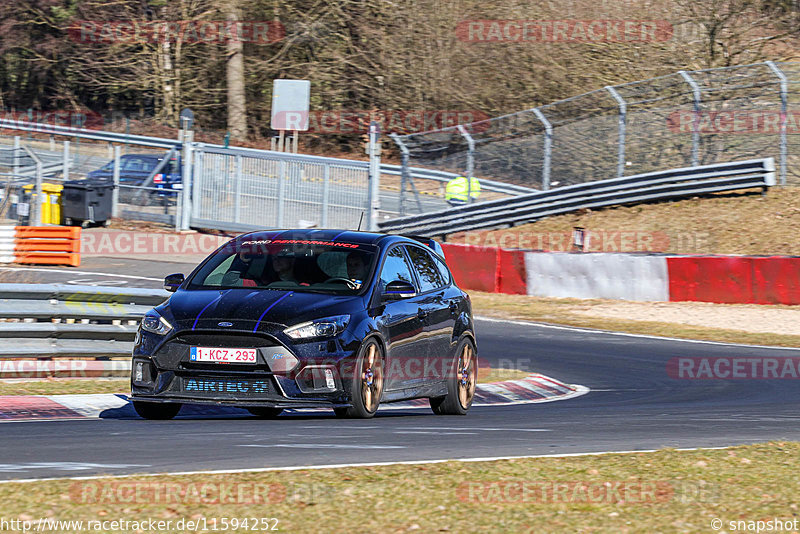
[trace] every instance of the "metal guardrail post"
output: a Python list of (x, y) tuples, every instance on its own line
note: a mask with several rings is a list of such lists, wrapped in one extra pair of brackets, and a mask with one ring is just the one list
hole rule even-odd
[(780, 185), (785, 186), (787, 178), (787, 162), (788, 156), (787, 133), (788, 85), (788, 79), (786, 76), (773, 61), (765, 61), (766, 64), (780, 80), (781, 111), (780, 130)]
[(323, 168), (323, 184), (322, 205), (321, 224), (322, 228), (328, 228), (329, 206), (330, 182), (330, 165), (324, 163)]
[(121, 156), (121, 147), (117, 145), (114, 146), (113, 183), (114, 186), (112, 192), (112, 217), (119, 217), (119, 196), (120, 178)]
[(63, 143), (63, 166), (62, 175), (64, 181), (69, 180), (70, 170), (70, 143), (67, 139)]
[(242, 155), (237, 155), (234, 160), (235, 164), (234, 185), (235, 190), (234, 207), (234, 223), (240, 223), (241, 205), (241, 193), (242, 171)]
[(626, 146), (626, 128), (627, 106), (625, 101), (613, 86), (606, 86), (605, 88), (617, 102), (619, 107), (618, 142), (618, 154), (617, 177), (624, 177)]
[(695, 80), (690, 76), (688, 72), (682, 70), (678, 72), (690, 86), (693, 92), (694, 108), (695, 117), (693, 121), (692, 138), (692, 166), (699, 166), (699, 139), (700, 135), (699, 131), (701, 96), (701, 91), (699, 86)]
[(539, 108), (534, 108), (531, 110), (543, 125), (545, 129), (545, 134), (543, 151), (542, 186), (542, 190), (550, 190), (550, 184), (551, 163), (552, 149), (552, 135), (553, 129), (551, 124)]
[(285, 191), (286, 187), (287, 169), (287, 160), (281, 160), (279, 166), (279, 173), (278, 180), (279, 178), (278, 198), (277, 215), (276, 228), (284, 228)]
[(463, 125), (458, 125), (457, 127), (459, 132), (466, 141), (468, 145), (467, 162), (466, 172), (467, 184), (467, 203), (472, 203), (473, 199), (471, 193), (472, 180), (474, 173), (474, 158), (475, 144), (474, 140)]

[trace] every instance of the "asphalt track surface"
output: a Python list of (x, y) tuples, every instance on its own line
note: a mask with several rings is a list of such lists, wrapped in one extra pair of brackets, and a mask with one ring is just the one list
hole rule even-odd
[(5, 423), (0, 426), (0, 480), (31, 478), (299, 466), (599, 452), (723, 446), (775, 440), (800, 440), (800, 380), (677, 380), (667, 374), (667, 361), (676, 357), (799, 357), (800, 351), (671, 340), (478, 319), (476, 324), (480, 356), (495, 366), (513, 366), (545, 374), (565, 382), (588, 386), (593, 391), (581, 397), (553, 403), (475, 408), (465, 417), (437, 417), (427, 410), (405, 410), (380, 413), (371, 420), (339, 420), (330, 413), (284, 416), (272, 421), (253, 418), (181, 418), (168, 422), (122, 419)]

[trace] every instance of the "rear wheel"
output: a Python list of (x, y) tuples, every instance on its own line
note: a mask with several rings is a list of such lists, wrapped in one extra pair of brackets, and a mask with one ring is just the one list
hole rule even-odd
[(473, 401), (477, 382), (477, 355), (472, 342), (469, 338), (465, 338), (459, 343), (456, 354), (458, 358), (447, 379), (447, 388), (448, 392), (446, 396), (429, 399), (433, 412), (438, 415), (466, 415)]
[(337, 416), (353, 418), (372, 418), (379, 407), (384, 383), (384, 361), (383, 352), (376, 339), (370, 339), (363, 346), (356, 363), (351, 381), (351, 388), (352, 406), (345, 408), (338, 408), (334, 410)]
[(158, 403), (139, 401), (133, 401), (133, 406), (138, 415), (146, 419), (155, 420), (166, 420), (174, 418), (180, 410), (182, 405), (178, 403)]
[(277, 417), (284, 411), (280, 408), (264, 407), (251, 407), (247, 409), (251, 414), (260, 418), (268, 419), (272, 419)]

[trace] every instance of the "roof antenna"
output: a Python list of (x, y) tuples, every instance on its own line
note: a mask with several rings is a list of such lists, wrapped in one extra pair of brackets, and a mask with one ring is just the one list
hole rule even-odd
[(361, 225), (363, 220), (364, 212), (365, 211), (362, 211), (359, 222), (358, 229), (357, 231), (360, 231)]

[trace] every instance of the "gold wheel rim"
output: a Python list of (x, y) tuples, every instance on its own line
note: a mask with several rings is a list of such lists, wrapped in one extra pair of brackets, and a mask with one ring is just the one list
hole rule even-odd
[(477, 373), (474, 353), (470, 344), (466, 343), (459, 357), (458, 368), (458, 397), (462, 408), (469, 408), (474, 397), (476, 386)]
[(369, 347), (366, 355), (363, 359), (361, 377), (362, 400), (365, 408), (368, 412), (372, 413), (376, 411), (379, 405), (383, 386), (382, 359), (377, 350), (376, 344), (372, 343)]

